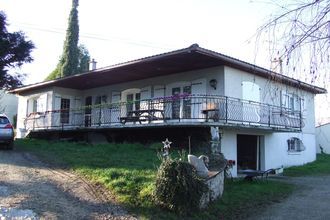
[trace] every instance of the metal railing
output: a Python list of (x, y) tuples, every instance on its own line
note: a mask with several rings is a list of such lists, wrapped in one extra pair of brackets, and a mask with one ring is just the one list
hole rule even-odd
[(149, 99), (132, 102), (125, 102), (97, 105), (89, 106), (73, 109), (64, 109), (51, 111), (31, 113), (25, 120), (25, 128), (29, 130), (59, 128), (71, 129), (78, 128), (117, 126), (136, 125), (142, 126), (146, 124), (152, 124), (161, 123), (165, 124), (184, 123), (209, 123), (223, 125), (245, 126), (264, 127), (276, 129), (301, 130), (303, 123), (300, 111), (290, 111), (289, 109), (277, 106), (222, 96), (193, 95), (185, 94), (181, 95)]

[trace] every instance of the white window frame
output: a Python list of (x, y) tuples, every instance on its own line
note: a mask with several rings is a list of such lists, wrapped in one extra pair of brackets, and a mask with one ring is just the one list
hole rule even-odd
[(284, 108), (288, 109), (288, 113), (291, 114), (292, 114), (296, 111), (302, 111), (303, 107), (303, 103), (304, 99), (300, 97), (296, 94), (287, 92), (286, 91), (282, 91), (281, 98), (281, 107)]

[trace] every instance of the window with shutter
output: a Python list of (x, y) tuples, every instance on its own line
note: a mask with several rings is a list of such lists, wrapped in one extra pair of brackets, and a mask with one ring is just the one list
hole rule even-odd
[(305, 147), (303, 143), (299, 138), (293, 137), (287, 140), (288, 146), (288, 152), (300, 152), (305, 150)]

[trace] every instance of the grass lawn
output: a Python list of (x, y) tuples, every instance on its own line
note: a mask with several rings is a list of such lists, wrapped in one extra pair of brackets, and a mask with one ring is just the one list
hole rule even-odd
[(317, 157), (316, 161), (309, 163), (306, 164), (302, 166), (296, 166), (284, 169), (284, 175), (289, 176), (299, 176), (318, 175), (325, 175), (330, 174), (330, 155), (328, 154), (318, 154)]
[(138, 144), (118, 144), (90, 145), (82, 143), (56, 142), (48, 142), (40, 140), (16, 140), (15, 145), (17, 149), (31, 152), (51, 163), (60, 164), (83, 176), (93, 182), (102, 184), (114, 194), (119, 202), (141, 217), (147, 219), (241, 219), (246, 217), (249, 213), (248, 211), (255, 210), (255, 207), (263, 207), (271, 202), (276, 202), (283, 198), (293, 190), (293, 186), (284, 183), (269, 181), (256, 181), (252, 182), (238, 181), (229, 181), (225, 183), (225, 189), (223, 197), (209, 206), (208, 210), (197, 212), (191, 216), (178, 216), (173, 213), (160, 209), (153, 204), (151, 197), (154, 186), (156, 174), (160, 161), (157, 156), (157, 150), (153, 147), (148, 147)]

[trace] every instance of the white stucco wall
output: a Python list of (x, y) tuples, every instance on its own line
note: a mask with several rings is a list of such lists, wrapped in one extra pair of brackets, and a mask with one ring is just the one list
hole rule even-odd
[(318, 153), (321, 153), (321, 149), (320, 146), (322, 146), (324, 154), (325, 153), (330, 154), (330, 123), (329, 123), (316, 127), (316, 148)]
[(30, 112), (29, 111), (31, 110), (27, 110), (32, 106), (27, 106), (32, 104), (33, 103), (28, 103), (28, 100), (31, 99), (39, 97), (43, 95), (46, 95), (45, 105), (45, 110), (47, 111), (51, 111), (53, 106), (52, 107), (53, 93), (53, 88), (50, 88), (46, 89), (38, 90), (32, 93), (28, 93), (24, 95), (18, 96), (18, 101), (17, 122), (17, 129), (16, 138), (21, 138), (25, 137), (26, 132), (25, 127), (25, 120)]
[[(287, 167), (297, 165), (301, 165), (310, 162), (314, 161), (316, 159), (315, 136), (314, 134), (298, 133), (271, 133), (265, 135), (265, 169), (275, 168), (282, 167), (280, 166)], [(306, 150), (299, 152), (288, 152), (288, 147), (287, 140), (292, 137), (296, 137), (302, 140)]]
[(237, 176), (237, 132), (230, 130), (223, 130), (223, 132), (221, 142), (221, 150), (227, 160), (235, 160), (236, 162), (235, 166), (233, 166), (233, 168), (231, 171), (231, 172), (234, 177)]

